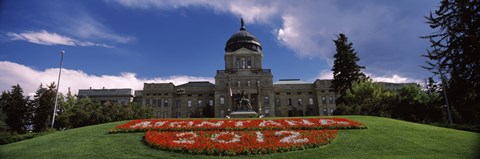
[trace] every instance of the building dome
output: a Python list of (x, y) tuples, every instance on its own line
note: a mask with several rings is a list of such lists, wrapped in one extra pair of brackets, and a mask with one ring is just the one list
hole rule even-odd
[(237, 50), (243, 47), (244, 48), (254, 51), (261, 51), (262, 49), (259, 41), (253, 34), (245, 30), (243, 18), (241, 20), (241, 27), (239, 31), (232, 35), (229, 39), (226, 44), (225, 51), (228, 52), (232, 52)]

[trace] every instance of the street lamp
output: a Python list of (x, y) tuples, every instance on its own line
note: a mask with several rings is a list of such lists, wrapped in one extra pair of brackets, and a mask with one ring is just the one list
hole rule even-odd
[(56, 112), (57, 110), (58, 100), (59, 90), (60, 82), (61, 72), (63, 64), (63, 59), (65, 51), (62, 50), (60, 53), (61, 53), (61, 59), (59, 73), (57, 85), (57, 89), (56, 93), (55, 102), (53, 113), (52, 124), (51, 123), (51, 128), (54, 128), (54, 124)]

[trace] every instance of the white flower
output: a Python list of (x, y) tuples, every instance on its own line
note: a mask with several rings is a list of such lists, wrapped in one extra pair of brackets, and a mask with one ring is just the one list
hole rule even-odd
[[(216, 133), (212, 135), (211, 140), (215, 142), (222, 143), (231, 143), (240, 142), (240, 138), (242, 137), (234, 132), (219, 132), (221, 133)], [(230, 140), (219, 140), (218, 138), (223, 135), (233, 135), (234, 137)]]
[(301, 122), (293, 120), (283, 120), (289, 124), (289, 125), (294, 126), (298, 124), (309, 125), (313, 125), (315, 124), (309, 121), (310, 120), (303, 119), (302, 121), (304, 122)]
[(187, 122), (183, 121), (179, 121), (177, 122), (172, 122), (168, 125), (171, 127), (178, 127), (176, 128), (185, 127), (191, 127), (193, 125), (193, 121), (189, 121)]
[(157, 121), (159, 122), (155, 122), (154, 127), (159, 127), (164, 125), (164, 124), (168, 122), (169, 121)]
[[(194, 132), (182, 132), (184, 133), (175, 134), (177, 135), (175, 136), (180, 138), (177, 140), (172, 141), (175, 143), (184, 144), (186, 143), (191, 144), (195, 143), (195, 140), (192, 140), (197, 137), (197, 134)], [(187, 135), (192, 135), (189, 137), (185, 138), (183, 137)]]
[(268, 125), (281, 126), (283, 126), (281, 124), (272, 120), (266, 120), (262, 121), (259, 125), (260, 127), (264, 127)]
[(142, 122), (141, 122), (131, 126), (131, 128), (145, 128), (151, 126), (150, 123), (152, 122), (148, 121), (144, 121)]
[(300, 133), (295, 131), (278, 131), (273, 134), (276, 136), (283, 136), (285, 134), (291, 134), (288, 136), (283, 137), (280, 141), (280, 143), (305, 143), (309, 141), (308, 138), (297, 139), (300, 135)]
[(202, 121), (202, 123), (196, 125), (197, 127), (201, 127), (205, 125), (209, 125), (212, 126), (217, 127), (221, 126), (224, 122), (225, 121), (219, 121), (215, 123), (207, 121)]
[(256, 131), (256, 136), (257, 138), (255, 139), (259, 142), (264, 142), (264, 138), (262, 132), (260, 131)]

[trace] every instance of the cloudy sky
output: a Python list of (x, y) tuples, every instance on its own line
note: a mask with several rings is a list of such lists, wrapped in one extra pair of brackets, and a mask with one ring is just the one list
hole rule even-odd
[(335, 48), (333, 41), (340, 32), (346, 34), (361, 58), (359, 64), (367, 67), (364, 71), (376, 81), (397, 82), (421, 82), (431, 74), (420, 67), (426, 59), (421, 57), (429, 46), (428, 42), (420, 37), (433, 32), (425, 22), (425, 17), (439, 5), (438, 0), (324, 0), (320, 1), (290, 0), (235, 1), (213, 0), (102, 0), (58, 0), (40, 1), (18, 0), (2, 0), (0, 4), (0, 91), (10, 90), (12, 85), (19, 84), (24, 88), (25, 94), (31, 94), (42, 84), (48, 84), (57, 80), (61, 49), (65, 52), (60, 90), (65, 93), (69, 87), (76, 94), (78, 89), (95, 88), (127, 88), (142, 89), (144, 82), (171, 82), (181, 84), (190, 81), (213, 81), (216, 71), (224, 68), (223, 56), (225, 44), (231, 35), (240, 29), (240, 16), (245, 19), (246, 29), (259, 39), (263, 48), (263, 67), (272, 69), (274, 80), (289, 78), (296, 78), (312, 82), (316, 79), (332, 78), (331, 70)]

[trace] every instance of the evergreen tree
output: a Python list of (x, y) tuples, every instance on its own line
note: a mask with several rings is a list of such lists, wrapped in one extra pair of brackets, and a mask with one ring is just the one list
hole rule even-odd
[(50, 119), (53, 112), (54, 107), (56, 91), (56, 87), (54, 83), (50, 84), (52, 85), (47, 86), (47, 88), (43, 88), (43, 85), (40, 85), (40, 86), (36, 93), (34, 97), (34, 114), (32, 120), (35, 132), (40, 132), (45, 130), (51, 123), (51, 119)]
[(74, 114), (73, 108), (74, 110), (77, 101), (76, 97), (71, 93), (70, 89), (69, 89), (66, 96), (66, 101), (64, 101), (64, 98), (62, 94), (59, 94), (58, 103), (58, 107), (57, 111), (58, 111), (54, 127), (57, 129), (66, 129), (74, 127), (72, 125), (72, 124), (71, 120)]
[(12, 86), (11, 92), (7, 91), (8, 92), (2, 92), (2, 94), (0, 98), (0, 108), (2, 112), (6, 115), (5, 123), (10, 127), (12, 132), (23, 133), (25, 133), (26, 129), (26, 124), (28, 121), (28, 111), (27, 100), (23, 95), (23, 91), (19, 84)]
[(431, 28), (435, 30), (432, 34), (424, 37), (429, 40), (431, 44), (431, 48), (425, 56), (430, 60), (425, 68), (436, 74), (446, 73), (445, 80), (441, 83), (446, 89), (450, 106), (457, 110), (465, 122), (472, 124), (480, 124), (480, 8), (480, 1), (476, 0), (442, 0), (441, 5), (435, 12), (426, 17), (427, 21)]
[(359, 66), (357, 63), (359, 60), (351, 42), (348, 41), (347, 37), (343, 34), (339, 34), (338, 38), (337, 40), (333, 40), (336, 46), (336, 54), (334, 55), (335, 61), (334, 59), (334, 64), (332, 69), (333, 73), (333, 77), (331, 88), (335, 89), (335, 92), (339, 93), (340, 97), (338, 97), (336, 102), (340, 104), (340, 103), (344, 103), (343, 97), (346, 91), (351, 88), (353, 83), (357, 81), (366, 77), (361, 70), (366, 68), (363, 66)]

